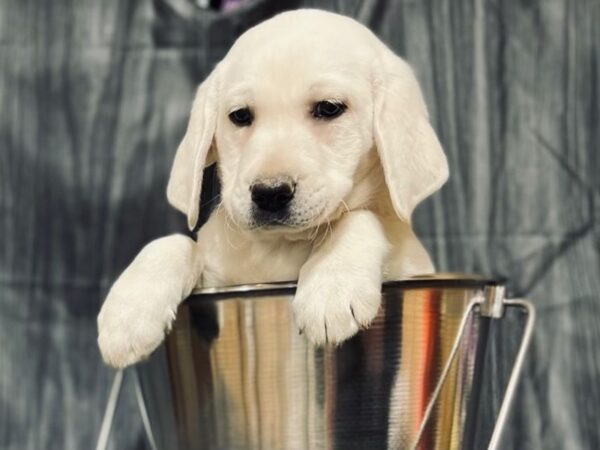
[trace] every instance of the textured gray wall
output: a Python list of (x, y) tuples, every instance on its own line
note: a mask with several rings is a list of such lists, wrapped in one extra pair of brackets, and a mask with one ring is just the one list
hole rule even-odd
[[(199, 10), (186, 0), (37, 0), (0, 0), (0, 449), (93, 449), (113, 372), (102, 365), (96, 346), (95, 316), (110, 283), (149, 239), (184, 228), (184, 219), (169, 208), (164, 197), (167, 174), (190, 107), (193, 89), (241, 32), (281, 9), (308, 5), (339, 11), (365, 22), (415, 67), (451, 166), (451, 179), (444, 189), (417, 210), (416, 227), (441, 269), (480, 272), (508, 277), (512, 293), (531, 297), (539, 309), (538, 327), (505, 441), (506, 449), (600, 449), (600, 175), (600, 4), (597, 0), (445, 1), (299, 1), (255, 0), (246, 8), (228, 15)], [(145, 449), (129, 383), (110, 444), (115, 449)]]

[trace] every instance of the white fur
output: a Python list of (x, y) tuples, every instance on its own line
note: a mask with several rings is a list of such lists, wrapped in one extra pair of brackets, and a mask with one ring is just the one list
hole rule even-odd
[[(178, 304), (196, 287), (299, 279), (293, 306), (296, 323), (315, 344), (341, 342), (369, 323), (378, 312), (381, 280), (433, 272), (432, 262), (410, 227), (410, 215), (417, 204), (445, 183), (448, 173), (446, 160), (429, 120), (418, 84), (409, 66), (382, 44), (368, 29), (349, 18), (316, 10), (302, 10), (282, 14), (247, 31), (236, 43), (198, 90), (186, 134), (178, 149), (167, 191), (169, 202), (187, 215), (190, 228), (197, 222), (202, 169), (216, 159), (222, 184), (222, 202), (199, 232), (197, 243), (181, 236), (166, 237), (149, 244), (119, 278), (111, 290), (99, 316), (99, 346), (106, 362), (119, 368), (147, 356), (160, 343), (171, 324)], [(297, 187), (291, 209), (292, 225), (273, 228), (258, 227), (251, 214), (250, 183), (276, 176), (292, 177)], [(312, 104), (324, 100), (344, 101), (348, 111), (333, 120), (317, 120), (310, 114)], [(237, 107), (251, 107), (255, 119), (250, 127), (236, 127), (227, 117)]]

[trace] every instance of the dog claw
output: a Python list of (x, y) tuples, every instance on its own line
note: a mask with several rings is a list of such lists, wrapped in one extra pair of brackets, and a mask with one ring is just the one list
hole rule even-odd
[(352, 305), (349, 306), (351, 314), (356, 325), (358, 330), (363, 330), (367, 328), (366, 326), (360, 324), (358, 320), (356, 318)]
[(359, 329), (361, 328), (361, 326), (356, 318), (352, 305), (349, 306), (352, 317), (356, 324)]

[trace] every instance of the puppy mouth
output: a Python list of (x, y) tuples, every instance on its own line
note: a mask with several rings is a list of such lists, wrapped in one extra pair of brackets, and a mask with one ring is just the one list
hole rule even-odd
[(254, 207), (251, 213), (252, 221), (250, 224), (250, 229), (262, 229), (286, 227), (287, 228), (293, 228), (298, 225), (292, 220), (292, 218), (288, 207), (283, 210), (271, 212), (272, 211), (265, 211)]
[(291, 232), (303, 231), (315, 227), (319, 225), (319, 219), (324, 211), (325, 207), (319, 209), (313, 213), (309, 214), (301, 214), (294, 210), (294, 208), (289, 207), (276, 211), (265, 211), (258, 208), (252, 208), (250, 215), (251, 219), (248, 224), (248, 229), (251, 230)]

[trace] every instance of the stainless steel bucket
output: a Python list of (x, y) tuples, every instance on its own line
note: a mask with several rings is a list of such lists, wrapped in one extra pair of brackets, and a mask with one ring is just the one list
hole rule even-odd
[(504, 299), (502, 284), (482, 278), (451, 275), (439, 275), (387, 283), (383, 287), (383, 305), (372, 325), (338, 347), (316, 348), (309, 344), (294, 325), (290, 305), (296, 284), (271, 284), (202, 290), (181, 304), (176, 322), (164, 345), (149, 361), (138, 366), (139, 398), (151, 446), (162, 450), (221, 449), (225, 450), (342, 449), (466, 449), (475, 447), (473, 438), (477, 421), (480, 383), (490, 321), (501, 319), (505, 306), (525, 309), (527, 313), (527, 323), (489, 446), (493, 448), (497, 445), (529, 339), (534, 319), (532, 306), (526, 301)]

